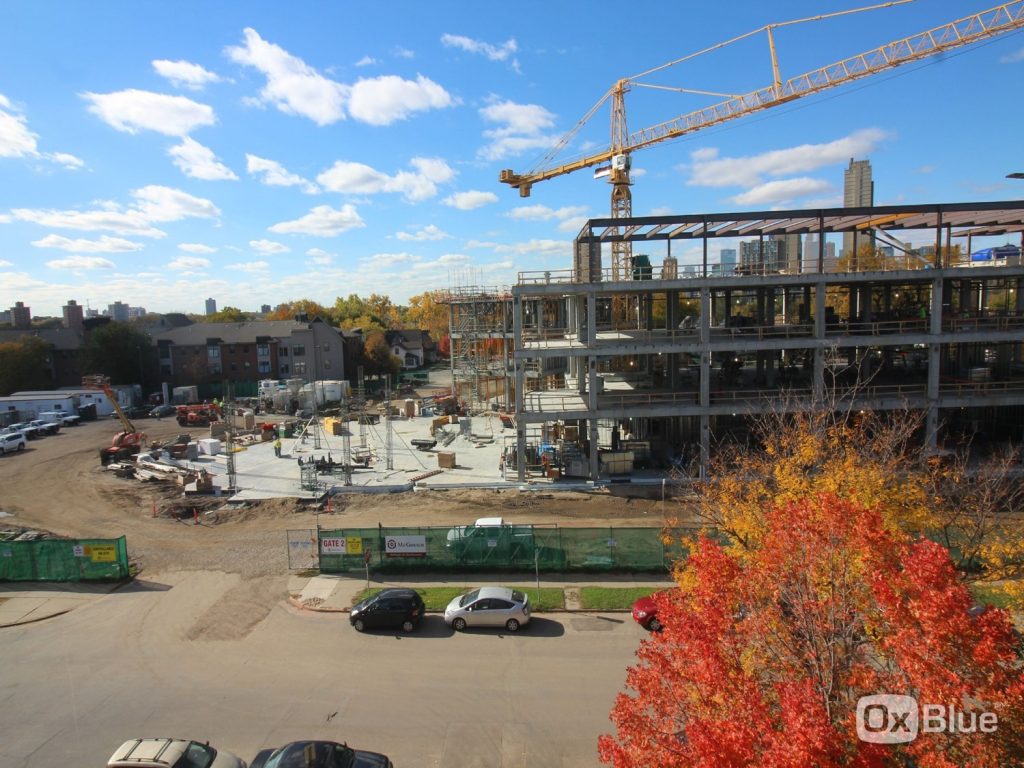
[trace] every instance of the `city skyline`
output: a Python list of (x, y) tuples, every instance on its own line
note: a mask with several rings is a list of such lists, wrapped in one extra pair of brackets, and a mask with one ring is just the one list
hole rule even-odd
[[(308, 298), (329, 305), (337, 295), (387, 293), (399, 304), (416, 294), (460, 283), (513, 284), (519, 270), (559, 270), (571, 267), (571, 241), (587, 218), (608, 216), (609, 186), (585, 171), (538, 185), (528, 201), (497, 182), (501, 169), (527, 170), (619, 79), (773, 22), (820, 14), (820, 4), (801, 0), (781, 9), (737, 1), (725, 23), (718, 8), (661, 8), (662, 23), (644, 29), (644, 46), (623, 44), (620, 29), (606, 22), (614, 6), (598, 3), (588, 14), (538, 4), (468, 7), (454, 15), (416, 6), (396, 15), (381, 7), (304, 7), (283, 15), (275, 4), (228, 2), (209, 9), (200, 28), (173, 7), (14, 1), (6, 6), (8, 22), (0, 32), (0, 198), (0, 307), (23, 301), (41, 315), (58, 316), (68, 297), (92, 308), (124, 301), (156, 311), (202, 312), (206, 296), (224, 305), (261, 304)], [(1004, 89), (1024, 68), (1024, 47), (1014, 34), (911, 65), (633, 155), (633, 211), (636, 215), (843, 206), (842, 171), (851, 157), (872, 163), (877, 204), (1009, 199), (1021, 195), (1021, 181), (1007, 180), (1003, 157), (1015, 157), (1014, 118), (1020, 108)], [(986, 8), (942, 0), (780, 28), (774, 33), (785, 78)], [(651, 83), (738, 94), (771, 82), (762, 34)], [(1000, 121), (924, 121), (919, 109), (878, 109), (913, 94), (921, 105), (956, 92), (968, 91)], [(703, 105), (695, 96), (636, 88), (628, 97), (630, 129), (651, 125)], [(591, 120), (565, 149), (570, 158), (608, 145), (608, 120)], [(672, 255), (693, 264), (693, 253), (681, 242)], [(691, 33), (683, 43), (675, 32), (684, 21)]]

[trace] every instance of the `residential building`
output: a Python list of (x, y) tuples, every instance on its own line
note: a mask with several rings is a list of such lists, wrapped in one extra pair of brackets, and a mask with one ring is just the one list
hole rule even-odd
[(71, 299), (62, 309), (63, 313), (63, 325), (65, 328), (81, 330), (83, 326), (83, 307), (77, 304), (75, 300)]
[(31, 329), (31, 309), (19, 301), (10, 309), (11, 317), (11, 324), (14, 329), (19, 330)]
[(304, 319), (281, 321), (250, 321), (235, 323), (200, 323), (154, 332), (152, 336), (157, 347), (161, 378), (175, 385), (218, 385), (223, 381), (255, 383), (264, 379), (283, 379), (292, 378), (342, 380), (346, 378), (344, 359), (344, 342), (339, 330), (318, 318)]
[(216, 314), (217, 310), (217, 304), (215, 298), (207, 298), (205, 302), (205, 315), (211, 315)]
[(784, 249), (784, 241), (769, 238), (750, 241), (744, 241), (739, 244), (739, 264), (737, 270), (743, 274), (761, 274), (780, 271), (782, 262), (782, 253)]
[(80, 385), (83, 373), (79, 364), (80, 351), (84, 343), (83, 329), (61, 328), (17, 330), (0, 330), (0, 343), (17, 341), (27, 336), (33, 336), (39, 338), (50, 346), (46, 367), (52, 385), (56, 387)]
[(143, 318), (147, 313), (145, 307), (140, 307), (128, 306), (128, 320), (137, 320)]
[(393, 354), (403, 360), (403, 368), (409, 369), (417, 368), (436, 361), (436, 345), (431, 339), (428, 331), (417, 329), (389, 330), (385, 336)]

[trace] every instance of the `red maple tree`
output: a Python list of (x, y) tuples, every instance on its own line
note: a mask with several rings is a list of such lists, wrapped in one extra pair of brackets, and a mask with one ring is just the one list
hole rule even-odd
[[(658, 596), (663, 631), (640, 644), (638, 665), (629, 669), (626, 683), (636, 694), (619, 694), (611, 716), (618, 734), (599, 738), (600, 759), (615, 766), (796, 768), (840, 766), (997, 767), (1024, 764), (1024, 682), (1012, 623), (1004, 610), (976, 610), (945, 549), (927, 540), (914, 541), (884, 527), (881, 514), (830, 495), (773, 509), (767, 516), (763, 545), (741, 554), (702, 537), (678, 576), (680, 588)], [(921, 704), (951, 706), (969, 726), (984, 711), (999, 718), (994, 732), (924, 732), (907, 744), (873, 744), (857, 738), (857, 699), (874, 693), (913, 696)]]

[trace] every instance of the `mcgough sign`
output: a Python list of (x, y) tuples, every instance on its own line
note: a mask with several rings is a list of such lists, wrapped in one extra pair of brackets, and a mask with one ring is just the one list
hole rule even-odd
[(384, 554), (388, 557), (426, 557), (427, 553), (426, 536), (409, 535), (411, 536), (384, 536)]

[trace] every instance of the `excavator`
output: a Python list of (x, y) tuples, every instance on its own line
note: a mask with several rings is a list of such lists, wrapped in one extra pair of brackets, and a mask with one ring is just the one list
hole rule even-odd
[(105, 466), (112, 462), (121, 461), (138, 454), (147, 441), (146, 434), (136, 429), (121, 407), (110, 385), (110, 379), (103, 375), (94, 374), (83, 377), (82, 383), (84, 387), (103, 391), (111, 403), (123, 427), (122, 431), (114, 435), (110, 446), (100, 449), (101, 465)]

